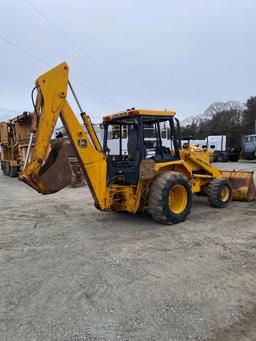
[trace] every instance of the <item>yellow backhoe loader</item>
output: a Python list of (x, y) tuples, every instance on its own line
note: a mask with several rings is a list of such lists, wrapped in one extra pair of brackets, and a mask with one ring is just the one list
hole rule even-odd
[[(93, 197), (96, 208), (105, 211), (123, 211), (134, 213), (147, 210), (157, 222), (166, 224), (177, 223), (185, 220), (190, 213), (193, 193), (204, 193), (208, 195), (209, 202), (212, 206), (221, 208), (226, 206), (234, 196), (240, 200), (252, 200), (256, 194), (251, 173), (223, 173), (209, 162), (209, 154), (193, 151), (189, 149), (181, 149), (179, 131), (179, 122), (175, 117), (175, 112), (137, 109), (133, 108), (119, 113), (103, 117), (104, 139), (103, 146), (101, 146), (89, 117), (81, 108), (74, 91), (69, 81), (69, 69), (67, 63), (62, 63), (41, 76), (36, 81), (37, 97), (34, 106), (37, 119), (37, 123), (32, 134), (36, 137), (32, 160), (24, 169), (20, 175), (20, 179), (39, 192), (45, 194), (53, 193), (63, 188), (68, 184), (70, 177), (70, 170), (67, 156), (60, 140), (51, 151), (49, 158), (45, 160), (48, 145), (58, 118), (60, 118), (72, 144)], [(86, 129), (83, 128), (68, 102), (67, 97), (68, 87), (72, 93), (80, 110)], [(161, 128), (163, 124), (167, 127), (170, 143), (170, 147), (163, 146), (161, 136)], [(154, 128), (153, 141), (148, 142), (146, 134), (146, 127)], [(109, 140), (113, 126), (118, 128), (113, 140)]]

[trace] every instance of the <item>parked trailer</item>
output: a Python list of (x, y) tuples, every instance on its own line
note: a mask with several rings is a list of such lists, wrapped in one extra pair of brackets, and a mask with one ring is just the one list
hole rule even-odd
[(204, 140), (190, 140), (189, 143), (197, 146), (201, 148), (208, 148), (208, 149), (213, 151), (213, 161), (216, 162), (225, 162), (229, 161), (236, 162), (239, 160), (241, 149), (241, 147), (237, 146), (232, 146), (228, 147), (227, 140), (227, 136), (225, 135), (214, 135), (206, 137)]
[[(34, 115), (25, 111), (23, 114), (16, 117), (12, 119), (7, 122), (0, 122), (0, 145), (1, 153), (0, 157), (1, 169), (4, 175), (12, 177), (17, 177), (19, 172), (22, 170), (26, 156), (29, 142), (30, 131), (33, 123)], [(32, 150), (35, 143), (32, 143)]]

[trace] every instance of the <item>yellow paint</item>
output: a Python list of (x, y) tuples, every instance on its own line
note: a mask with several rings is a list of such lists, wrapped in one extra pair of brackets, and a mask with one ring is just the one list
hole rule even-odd
[(183, 185), (178, 184), (174, 186), (173, 186), (170, 191), (168, 200), (169, 206), (170, 211), (174, 213), (174, 214), (178, 214), (182, 213), (185, 209), (187, 204), (188, 199), (186, 190)]
[(139, 109), (135, 108), (137, 109), (132, 109), (116, 113), (117, 114), (114, 114), (103, 117), (103, 121), (112, 121), (116, 119), (128, 117), (137, 116), (153, 116), (166, 117), (170, 117), (175, 116), (176, 113), (172, 111), (167, 111), (153, 110)]
[(222, 202), (226, 202), (229, 198), (230, 195), (230, 191), (229, 187), (225, 186), (223, 186), (221, 190), (221, 193), (220, 194)]
[(40, 118), (38, 128), (36, 132), (36, 138), (34, 151), (32, 161), (20, 175), (20, 179), (29, 184), (30, 186), (43, 193), (47, 193), (47, 189), (38, 179), (38, 175), (46, 156), (48, 146), (55, 126), (58, 118), (60, 117), (78, 157), (95, 201), (101, 209), (105, 209), (106, 203), (106, 179), (107, 169), (105, 156), (102, 151), (96, 150), (71, 108), (66, 98), (67, 94), (68, 78), (68, 65), (63, 63), (49, 71), (37, 79), (36, 84), (38, 88), (39, 97), (37, 99), (37, 107), (40, 114)]
[(86, 129), (87, 129), (93, 143), (96, 149), (100, 152), (102, 152), (102, 148), (99, 141), (95, 131), (92, 124), (89, 116), (84, 113), (81, 113), (81, 116), (84, 122)]

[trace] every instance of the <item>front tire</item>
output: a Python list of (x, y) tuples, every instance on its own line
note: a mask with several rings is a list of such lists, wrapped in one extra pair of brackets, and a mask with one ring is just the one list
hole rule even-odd
[(238, 156), (240, 155), (232, 155), (234, 156), (230, 156), (230, 158), (229, 158), (231, 162), (238, 162), (240, 157)]
[(151, 186), (149, 193), (149, 198), (148, 202), (149, 208), (149, 212), (152, 216), (154, 220), (163, 224), (173, 224), (178, 223), (184, 221), (189, 214), (192, 204), (192, 194), (191, 187), (187, 180), (185, 176), (180, 173), (176, 172), (166, 172), (157, 176)]
[(232, 199), (232, 188), (229, 180), (225, 179), (218, 178), (211, 181), (208, 187), (208, 193), (207, 191), (208, 196), (208, 200), (210, 205), (217, 208), (223, 208), (227, 206)]
[(247, 152), (249, 153), (244, 153), (243, 158), (246, 160), (251, 160), (255, 159), (255, 152), (250, 152), (252, 153)]

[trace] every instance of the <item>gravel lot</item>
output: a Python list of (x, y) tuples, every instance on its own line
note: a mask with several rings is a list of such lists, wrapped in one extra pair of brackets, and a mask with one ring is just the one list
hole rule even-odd
[[(195, 197), (192, 213), (186, 222), (171, 226), (158, 225), (146, 214), (138, 215), (103, 213), (94, 208), (88, 188), (66, 189), (50, 196), (40, 195), (19, 181), (0, 175), (0, 227), (0, 341), (60, 340), (64, 341), (147, 340), (214, 340), (237, 341), (256, 340), (256, 202), (246, 203), (234, 202), (225, 210), (209, 208), (206, 197)], [(218, 164), (229, 169), (256, 169), (256, 163)]]

